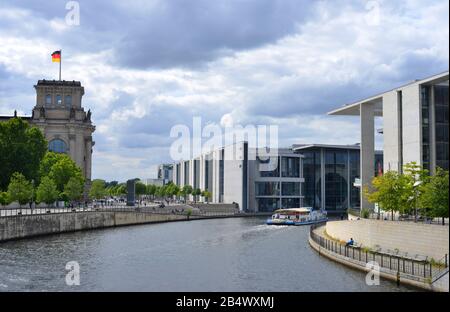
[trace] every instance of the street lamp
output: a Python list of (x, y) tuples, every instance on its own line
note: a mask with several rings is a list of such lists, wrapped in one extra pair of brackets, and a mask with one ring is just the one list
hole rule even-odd
[(417, 210), (418, 202), (417, 204), (418, 200), (418, 185), (419, 187), (422, 183), (422, 181), (416, 181), (413, 185), (413, 186), (415, 189), (415, 222), (417, 222)]

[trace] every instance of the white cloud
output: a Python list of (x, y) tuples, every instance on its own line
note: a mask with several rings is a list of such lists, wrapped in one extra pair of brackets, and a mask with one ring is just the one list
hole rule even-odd
[[(191, 123), (193, 115), (201, 115), (204, 122), (228, 123), (231, 119), (238, 124), (279, 124), (280, 143), (354, 143), (359, 141), (359, 126), (356, 118), (339, 118), (324, 115), (329, 109), (414, 79), (448, 69), (448, 56), (449, 50), (448, 1), (425, 2), (419, 1), (379, 1), (380, 23), (368, 23), (365, 6), (350, 0), (337, 7), (333, 1), (318, 1), (315, 18), (297, 24), (295, 32), (251, 49), (240, 49), (216, 59), (206, 58), (204, 66), (190, 69), (164, 66), (165, 69), (149, 69), (127, 68), (114, 63), (114, 41), (108, 46), (111, 34), (104, 37), (104, 29), (98, 31), (99, 48), (78, 49), (77, 42), (60, 47), (59, 36), (74, 34), (77, 41), (84, 32), (89, 39), (96, 35), (96, 29), (82, 24), (75, 29), (67, 28), (56, 18), (45, 19), (26, 10), (13, 8), (0, 8), (0, 17), (6, 21), (5, 27), (0, 20), (0, 76), (3, 65), (7, 74), (34, 80), (57, 78), (57, 66), (51, 63), (50, 52), (63, 48), (63, 78), (81, 80), (85, 88), (84, 107), (91, 108), (96, 125), (93, 175), (97, 177), (122, 180), (127, 178), (152, 176), (156, 163), (169, 160), (168, 147), (173, 140), (169, 136), (169, 128), (176, 123)], [(15, 99), (32, 99), (34, 92), (31, 85), (24, 89), (12, 91), (0, 89), (2, 114), (16, 105), (21, 112), (26, 105)], [(57, 29), (57, 37), (42, 35), (32, 27), (40, 29)], [(150, 11), (157, 1), (145, 9)], [(11, 31), (11, 27), (16, 25), (19, 30)], [(377, 137), (378, 146), (383, 142)], [(34, 105), (32, 100), (26, 107)]]

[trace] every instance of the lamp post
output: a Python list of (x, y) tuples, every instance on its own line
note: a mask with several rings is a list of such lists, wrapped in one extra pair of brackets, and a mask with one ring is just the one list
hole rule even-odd
[(32, 193), (30, 206), (31, 214), (33, 214), (33, 204), (34, 200), (35, 184), (34, 179), (31, 180), (32, 186)]
[(417, 212), (418, 206), (417, 208), (418, 204), (418, 188), (422, 183), (422, 181), (418, 181), (420, 180), (416, 181), (413, 185), (414, 189), (415, 187), (414, 193), (415, 191), (415, 221), (413, 222), (417, 222), (417, 214), (418, 210)]

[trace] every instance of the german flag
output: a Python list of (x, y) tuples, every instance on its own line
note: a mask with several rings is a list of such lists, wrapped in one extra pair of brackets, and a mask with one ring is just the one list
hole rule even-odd
[(61, 51), (56, 51), (51, 54), (52, 58), (52, 62), (56, 62), (60, 63), (61, 59)]

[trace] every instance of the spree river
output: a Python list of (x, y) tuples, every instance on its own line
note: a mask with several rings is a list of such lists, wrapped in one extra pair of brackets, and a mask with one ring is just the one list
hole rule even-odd
[[(350, 269), (318, 255), (307, 243), (309, 227), (267, 226), (262, 218), (230, 218), (133, 226), (64, 234), (0, 243), (0, 291), (409, 291), (410, 289), (385, 280), (378, 286), (366, 286), (364, 273)], [(80, 268), (80, 286), (66, 286), (66, 263), (70, 261), (78, 261)]]

